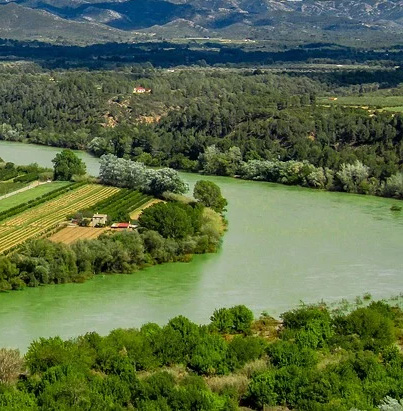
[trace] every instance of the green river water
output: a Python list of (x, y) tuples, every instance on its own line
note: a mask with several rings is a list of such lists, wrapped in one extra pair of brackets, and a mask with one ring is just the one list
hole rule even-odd
[[(207, 177), (220, 185), (229, 202), (228, 212), (229, 228), (219, 253), (195, 257), (192, 262), (168, 264), (154, 267), (129, 275), (100, 276), (83, 284), (50, 286), (0, 294), (0, 346), (18, 347), (24, 350), (31, 341), (40, 336), (54, 336), (70, 337), (93, 330), (103, 334), (114, 328), (139, 326), (146, 322), (164, 323), (175, 315), (182, 314), (197, 322), (207, 322), (213, 310), (218, 307), (245, 304), (257, 314), (264, 310), (276, 316), (301, 302), (335, 301), (344, 298), (351, 299), (368, 291), (376, 298), (390, 297), (403, 291), (403, 212), (391, 212), (390, 207), (398, 201), (373, 197), (324, 192), (302, 188), (216, 177)], [(0, 142), (0, 158), (20, 164), (35, 162), (51, 166), (51, 160), (59, 149), (14, 143)], [(91, 173), (97, 174), (98, 160), (84, 153), (80, 153)], [(184, 178), (192, 185), (200, 176), (183, 173)]]

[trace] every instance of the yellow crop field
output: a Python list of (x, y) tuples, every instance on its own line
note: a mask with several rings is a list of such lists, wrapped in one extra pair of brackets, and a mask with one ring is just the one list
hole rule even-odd
[(101, 228), (87, 227), (79, 227), (75, 226), (73, 227), (66, 227), (49, 237), (49, 240), (56, 242), (60, 242), (66, 244), (71, 244), (79, 240), (86, 240), (98, 238), (102, 234), (111, 229), (108, 227)]
[(118, 192), (118, 188), (105, 186), (94, 184), (87, 184), (58, 197), (12, 217), (0, 223), (0, 254), (20, 244), (31, 238), (38, 236), (54, 227), (65, 220), (68, 215), (91, 206), (102, 200), (107, 198)]

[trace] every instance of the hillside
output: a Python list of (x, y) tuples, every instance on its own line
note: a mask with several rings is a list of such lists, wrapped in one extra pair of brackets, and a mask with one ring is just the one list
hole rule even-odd
[(4, 5), (0, 5), (0, 37), (5, 38), (37, 40), (48, 42), (63, 42), (65, 41), (77, 44), (92, 42), (121, 41), (127, 41), (131, 39), (132, 35), (110, 27), (96, 23), (75, 21), (71, 21), (61, 18), (54, 14), (41, 10), (36, 10), (12, 3)]
[(2, 0), (6, 6), (0, 7), (0, 36), (12, 38), (40, 38), (53, 39), (57, 37), (73, 41), (78, 41), (129, 40), (133, 31), (144, 32), (154, 36), (168, 38), (199, 37), (225, 37), (230, 38), (277, 39), (285, 41), (293, 37), (301, 40), (312, 41), (351, 39), (359, 41), (363, 38), (398, 42), (396, 35), (403, 35), (403, 3), (397, 0), (335, 1), (302, 0), (298, 1), (270, 0), (257, 1), (235, 0), (143, 0), (112, 1), (106, 0), (76, 1), (60, 0), (19, 0), (18, 5)]

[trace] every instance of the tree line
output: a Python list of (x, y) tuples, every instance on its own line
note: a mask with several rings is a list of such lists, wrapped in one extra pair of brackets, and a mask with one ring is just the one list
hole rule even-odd
[(2, 409), (47, 410), (123, 410), (127, 409), (177, 411), (189, 410), (216, 411), (234, 411), (243, 407), (254, 410), (280, 406), (286, 409), (343, 411), (352, 410), (399, 410), (402, 404), (403, 356), (398, 346), (401, 342), (403, 313), (400, 309), (380, 301), (364, 303), (349, 311), (332, 310), (324, 304), (308, 306), (304, 305), (281, 315), (281, 323), (265, 313), (255, 320), (251, 311), (243, 305), (215, 310), (207, 325), (197, 325), (183, 316), (177, 316), (163, 326), (152, 323), (145, 324), (139, 329), (115, 329), (105, 337), (93, 332), (65, 341), (58, 337), (41, 338), (31, 343), (24, 358), (15, 350), (0, 349), (0, 405)]
[[(230, 165), (232, 158), (247, 163), (251, 161), (308, 162), (325, 174), (342, 175), (348, 165), (360, 163), (368, 169), (369, 184), (357, 191), (382, 194), (391, 192), (382, 188), (393, 175), (393, 185), (401, 180), (403, 149), (403, 114), (380, 111), (369, 113), (367, 109), (316, 103), (316, 95), (346, 93), (349, 87), (360, 85), (360, 78), (373, 88), (381, 89), (390, 86), (386, 79), (391, 76), (390, 84), (400, 81), (402, 70), (391, 70), (313, 75), (300, 73), (274, 74), (262, 71), (177, 69), (173, 72), (125, 67), (118, 71), (99, 71), (91, 72), (70, 70), (58, 72), (46, 71), (35, 66), (25, 72), (18, 68), (0, 69), (0, 138), (73, 148), (83, 148), (97, 155), (112, 154), (120, 158), (136, 160), (148, 166), (164, 166), (191, 171), (206, 171), (205, 162), (213, 147), (222, 154), (217, 166), (208, 168), (213, 174), (232, 175), (240, 172)], [(135, 95), (132, 88), (139, 85), (151, 88), (153, 93), (146, 95)], [(337, 182), (332, 189), (344, 189), (350, 185)]]

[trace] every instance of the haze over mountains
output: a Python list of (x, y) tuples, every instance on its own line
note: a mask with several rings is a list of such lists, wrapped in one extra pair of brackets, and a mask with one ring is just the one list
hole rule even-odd
[(403, 37), (403, 0), (349, 0), (343, 1), (299, 0), (295, 1), (267, 0), (123, 0), (22, 0), (14, 1), (0, 0), (0, 37), (24, 39), (33, 38), (48, 40), (58, 40), (82, 37), (92, 41), (103, 41), (130, 40), (137, 36), (160, 38), (203, 37), (215, 37), (265, 39), (275, 37), (282, 33), (286, 36), (290, 33), (315, 40), (336, 36), (341, 32), (346, 37), (351, 33), (368, 33), (377, 35), (394, 36), (397, 44)]

